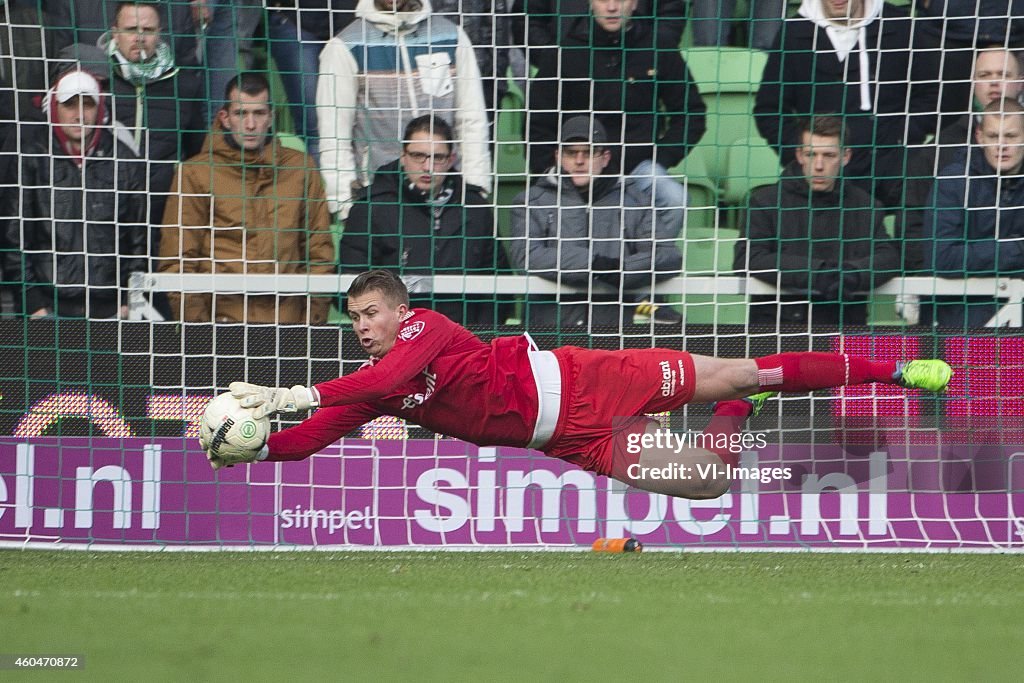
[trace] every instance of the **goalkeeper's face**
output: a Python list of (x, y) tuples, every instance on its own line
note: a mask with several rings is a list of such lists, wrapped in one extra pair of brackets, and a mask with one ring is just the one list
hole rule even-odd
[(353, 324), (353, 328), (363, 349), (372, 357), (380, 358), (387, 354), (394, 346), (402, 319), (408, 311), (408, 306), (404, 303), (394, 304), (378, 290), (371, 290), (361, 295), (348, 298), (348, 312)]

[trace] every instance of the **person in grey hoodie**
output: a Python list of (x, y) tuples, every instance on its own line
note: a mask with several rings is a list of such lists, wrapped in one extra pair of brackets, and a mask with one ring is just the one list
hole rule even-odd
[[(657, 220), (649, 198), (616, 175), (603, 175), (611, 160), (607, 133), (601, 123), (588, 116), (577, 116), (564, 123), (554, 168), (513, 201), (511, 232), (507, 246), (512, 267), (560, 284), (584, 288), (586, 292), (559, 294), (555, 303), (550, 297), (530, 301), (524, 316), (525, 324), (598, 331), (602, 328), (618, 328), (625, 312), (632, 316), (638, 299), (647, 295), (655, 282), (680, 275), (683, 260), (675, 241), (678, 235), (665, 228), (665, 222)], [(681, 325), (681, 316), (664, 305), (654, 310), (653, 321)]]

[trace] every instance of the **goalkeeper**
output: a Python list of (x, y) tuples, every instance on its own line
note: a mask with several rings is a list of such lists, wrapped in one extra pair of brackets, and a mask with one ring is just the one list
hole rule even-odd
[[(439, 433), (480, 445), (501, 445), (532, 448), (647, 491), (688, 498), (716, 498), (730, 487), (726, 464), (735, 466), (739, 455), (728, 448), (712, 449), (638, 448), (644, 434), (654, 434), (658, 424), (643, 414), (677, 409), (691, 401), (718, 402), (706, 433), (713, 444), (733, 444), (747, 417), (759, 411), (765, 400), (779, 391), (807, 391), (844, 385), (878, 382), (941, 392), (953, 373), (943, 360), (924, 360), (896, 363), (830, 353), (784, 353), (753, 359), (721, 359), (665, 349), (606, 351), (564, 347), (549, 351), (538, 350), (528, 336), (500, 337), (486, 344), (464, 328), (432, 310), (410, 308), (406, 285), (386, 270), (361, 273), (348, 290), (348, 309), (356, 335), (370, 359), (356, 372), (311, 387), (273, 388), (238, 382), (230, 384), (231, 394), (259, 418), (277, 413), (316, 410), (300, 424), (272, 434), (261, 450), (253, 451), (222, 444), (216, 454), (203, 444), (214, 469), (243, 462), (300, 460), (306, 458), (381, 415), (394, 415)], [(650, 472), (668, 467), (690, 475), (664, 479)]]

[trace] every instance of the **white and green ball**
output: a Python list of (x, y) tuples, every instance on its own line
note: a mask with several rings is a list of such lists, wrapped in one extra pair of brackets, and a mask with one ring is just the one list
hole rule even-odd
[(223, 393), (211, 400), (207, 406), (200, 425), (201, 440), (212, 455), (217, 456), (225, 449), (237, 454), (238, 450), (259, 451), (266, 442), (270, 432), (270, 418), (254, 419), (252, 409), (242, 407), (239, 402), (229, 393)]

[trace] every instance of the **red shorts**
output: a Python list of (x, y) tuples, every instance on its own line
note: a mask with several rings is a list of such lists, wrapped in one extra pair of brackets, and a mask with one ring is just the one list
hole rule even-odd
[(574, 347), (563, 347), (553, 351), (560, 365), (562, 388), (561, 406), (558, 423), (551, 439), (543, 449), (546, 455), (571, 462), (587, 470), (607, 475), (612, 471), (612, 454), (617, 442), (622, 441), (631, 433), (644, 431), (651, 420), (643, 415), (676, 409), (691, 401), (695, 391), (695, 369), (690, 353), (657, 348), (651, 349), (610, 351), (590, 350)]

